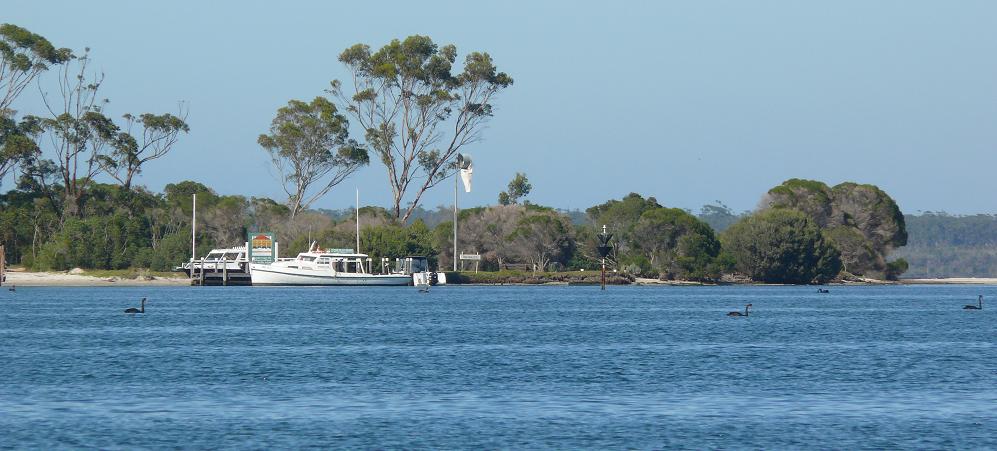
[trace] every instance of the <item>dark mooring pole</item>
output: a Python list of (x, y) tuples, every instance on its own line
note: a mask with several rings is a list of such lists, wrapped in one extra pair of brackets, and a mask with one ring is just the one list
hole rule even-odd
[(601, 290), (605, 290), (606, 286), (606, 257), (609, 253), (611, 249), (611, 245), (609, 243), (612, 237), (612, 234), (607, 233), (605, 224), (603, 226), (603, 231), (598, 235), (599, 243), (597, 249), (601, 257)]

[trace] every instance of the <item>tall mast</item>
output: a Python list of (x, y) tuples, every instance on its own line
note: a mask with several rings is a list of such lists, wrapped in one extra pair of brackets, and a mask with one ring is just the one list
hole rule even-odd
[(359, 219), (360, 221), (359, 210), (359, 191), (356, 187), (356, 253), (360, 254), (360, 224)]
[(192, 214), (192, 263), (196, 258), (196, 192), (194, 195), (193, 193)]

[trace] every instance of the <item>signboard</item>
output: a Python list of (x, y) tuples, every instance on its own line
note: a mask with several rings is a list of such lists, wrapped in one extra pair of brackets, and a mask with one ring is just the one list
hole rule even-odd
[(276, 251), (274, 243), (274, 234), (269, 232), (250, 233), (248, 237), (249, 243), (249, 259), (252, 263), (263, 264), (268, 264), (273, 263), (276, 259)]
[(479, 254), (460, 254), (459, 259), (462, 260), (467, 260), (480, 261), (481, 259), (481, 255)]

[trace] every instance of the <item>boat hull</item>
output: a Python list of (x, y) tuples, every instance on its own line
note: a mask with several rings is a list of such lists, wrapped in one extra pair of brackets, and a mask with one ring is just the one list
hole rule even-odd
[(270, 286), (403, 286), (412, 284), (412, 276), (395, 274), (382, 275), (351, 273), (335, 273), (317, 270), (297, 268), (288, 268), (272, 267), (268, 265), (253, 265), (251, 275), (253, 285)]

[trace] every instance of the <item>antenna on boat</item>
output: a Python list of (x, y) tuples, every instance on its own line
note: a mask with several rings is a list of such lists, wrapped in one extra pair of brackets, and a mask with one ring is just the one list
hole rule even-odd
[(356, 253), (359, 254), (360, 252), (360, 228), (359, 197), (359, 190), (360, 189), (356, 188)]

